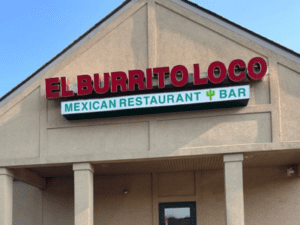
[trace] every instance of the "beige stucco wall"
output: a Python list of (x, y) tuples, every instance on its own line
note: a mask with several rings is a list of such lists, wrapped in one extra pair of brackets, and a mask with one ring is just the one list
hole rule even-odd
[(281, 110), (281, 115), (282, 137), (282, 141), (300, 141), (300, 124), (299, 120), (300, 112), (300, 92), (299, 88), (300, 76), (300, 71), (296, 71), (282, 64), (278, 64), (279, 84), (280, 88)]
[[(145, 175), (132, 175), (112, 177), (114, 176), (106, 177), (96, 178), (94, 187), (95, 199), (95, 224), (115, 225), (122, 224), (126, 225), (137, 224), (145, 225), (152, 224), (152, 199), (151, 174), (147, 174)], [(124, 189), (128, 190), (128, 194), (124, 194)]]
[(37, 88), (6, 112), (0, 116), (0, 139), (1, 147), (0, 145), (1, 158), (10, 160), (22, 158), (33, 157), (39, 157), (39, 119), (40, 111), (39, 104), (40, 92), (39, 88)]
[[(209, 171), (198, 171), (171, 173), (110, 176), (103, 177), (95, 176), (94, 183), (95, 215), (95, 225), (100, 224), (148, 224), (158, 225), (158, 204), (162, 202), (195, 201), (197, 209), (197, 224), (205, 225), (211, 224), (222, 225), (226, 223), (225, 214), (224, 170), (211, 170)], [(269, 168), (244, 168), (245, 225), (262, 225), (275, 224), (296, 225), (300, 219), (299, 213), (300, 207), (299, 203), (300, 199), (299, 191), (300, 185), (300, 177), (287, 177), (285, 167), (271, 167)], [(42, 192), (20, 183), (15, 183), (14, 200), (14, 224), (39, 224), (48, 225), (52, 224), (63, 225), (69, 225), (74, 224), (74, 182), (72, 177), (53, 178), (46, 189)], [(124, 189), (128, 190), (128, 194), (124, 194)]]
[[(170, 1), (162, 0), (140, 0), (107, 24), (71, 49), (50, 66), (40, 72), (40, 78), (23, 90), (0, 108), (0, 167), (28, 167), (60, 164), (69, 165), (76, 162), (109, 163), (127, 162), (137, 159), (142, 163), (150, 159), (158, 160), (166, 157), (191, 159), (199, 156), (242, 152), (252, 157), (250, 153), (255, 152), (256, 165), (263, 165), (268, 161), (267, 157), (261, 159), (257, 152), (282, 150), (287, 152), (291, 150), (298, 151), (300, 147), (299, 125), (300, 107), (300, 65), (244, 37), (194, 13)], [(237, 108), (168, 113), (74, 121), (67, 121), (60, 114), (60, 101), (46, 101), (44, 84), (45, 78), (67, 76), (73, 85), (77, 75), (142, 69), (180, 64), (186, 65), (190, 72), (194, 63), (200, 63), (201, 73), (205, 73), (210, 63), (218, 60), (224, 62), (227, 67), (233, 59), (239, 58), (247, 62), (255, 56), (263, 57), (268, 63), (268, 73), (261, 82), (251, 82), (251, 97), (248, 106)], [(210, 170), (204, 171), (134, 175), (106, 176), (95, 176), (95, 224), (151, 224), (158, 225), (158, 202), (197, 201), (197, 216), (199, 224), (225, 224), (224, 170)], [(285, 166), (268, 168), (245, 168), (244, 174), (245, 214), (246, 224), (297, 224), (299, 220), (300, 182), (299, 177), (287, 178)], [(74, 225), (74, 182), (72, 177), (59, 177), (48, 180), (46, 189), (42, 191), (20, 182), (14, 182), (14, 224)], [(213, 166), (213, 160), (204, 162)], [(126, 189), (130, 192), (126, 195), (122, 192)], [(287, 157), (286, 164), (292, 160)], [(116, 173), (124, 172), (116, 169)]]
[[(296, 213), (300, 208), (299, 204), (300, 196), (298, 193), (300, 186), (300, 181), (299, 177), (287, 177), (286, 172), (286, 168), (282, 167), (274, 167), (270, 168), (248, 168), (244, 169), (244, 191), (245, 213), (245, 224), (250, 225), (285, 224), (290, 225), (297, 224), (300, 218), (298, 213)], [(201, 200), (198, 204), (201, 210), (198, 209), (198, 221), (202, 224), (225, 224), (225, 203), (224, 180), (224, 176), (223, 171), (203, 171), (201, 174), (201, 187), (202, 191), (201, 196)]]
[[(221, 32), (209, 29), (210, 28), (179, 14), (171, 9), (166, 8), (160, 4), (156, 4), (157, 26), (157, 34), (156, 38), (157, 44), (156, 48), (157, 54), (157, 66), (165, 66), (167, 65), (171, 67), (179, 64), (186, 65), (189, 71), (193, 71), (193, 63), (199, 63), (201, 73), (206, 72), (209, 65), (214, 61), (221, 61), (228, 67), (231, 61), (235, 59), (242, 59), (247, 63), (254, 57), (262, 57), (268, 62), (268, 57), (263, 54), (251, 49), (246, 48), (233, 40), (224, 36)], [(251, 88), (251, 99), (248, 105), (265, 104), (270, 104), (269, 87), (269, 78), (267, 75), (262, 82), (256, 83), (252, 83)]]
[[(95, 176), (94, 181), (94, 217), (95, 225), (105, 224), (109, 225), (118, 224), (152, 224), (152, 207), (151, 174), (144, 175), (137, 175), (115, 176), (99, 177)], [(54, 178), (43, 192), (43, 225), (57, 224), (58, 225), (74, 225), (74, 182), (73, 178)], [(124, 189), (128, 190), (128, 195), (124, 194)]]
[[(271, 167), (269, 168), (245, 168), (243, 173), (244, 177), (244, 190), (245, 212), (245, 224), (249, 225), (282, 224), (292, 225), (297, 224), (300, 218), (298, 212), (300, 209), (299, 203), (300, 199), (299, 191), (300, 185), (300, 180), (298, 176), (291, 177), (287, 177), (286, 172), (286, 168), (282, 167)], [(209, 171), (196, 171), (194, 174), (195, 180), (191, 179), (193, 172), (180, 173), (158, 174), (158, 177), (166, 178), (167, 176), (168, 182), (176, 175), (176, 179), (174, 185), (167, 185), (172, 195), (160, 196), (164, 187), (158, 186), (159, 191), (157, 196), (154, 195), (154, 201), (158, 202), (173, 201), (196, 201), (197, 213), (197, 224), (218, 224), (222, 225), (226, 223), (225, 212), (224, 170), (213, 170)], [(192, 186), (196, 188), (194, 195), (191, 191)], [(163, 185), (159, 178), (158, 179), (158, 184)], [(182, 186), (186, 186), (185, 191), (182, 190)], [(184, 185), (175, 185), (181, 183)]]
[(47, 187), (43, 192), (43, 225), (50, 225), (54, 224), (61, 225), (69, 225), (74, 224), (74, 182), (73, 177), (66, 177), (64, 178), (58, 178), (49, 180)]
[(299, 223), (300, 219), (300, 215), (297, 213), (300, 209), (299, 201), (300, 194), (299, 196), (300, 181), (299, 177), (287, 177), (286, 172), (286, 168), (266, 168), (260, 169), (256, 168), (250, 169), (245, 169), (244, 174), (244, 183), (245, 205), (245, 214), (246, 224), (264, 224), (268, 225), (275, 224), (282, 224), (291, 225)]
[(16, 180), (13, 184), (13, 225), (32, 225), (34, 224), (39, 225), (43, 225), (43, 195), (42, 191), (36, 188)]
[[(298, 120), (300, 96), (297, 86), (300, 72), (300, 65), (256, 43), (190, 11), (170, 1), (158, 0), (140, 0), (119, 16), (91, 36), (46, 70), (40, 78), (0, 108), (0, 150), (3, 155), (0, 160), (0, 166), (29, 166), (33, 165), (97, 161), (142, 159), (175, 156), (187, 156), (243, 152), (300, 149)], [(217, 59), (228, 65), (232, 59), (240, 58), (247, 62), (254, 56), (260, 56), (268, 60), (269, 72), (261, 82), (251, 82), (251, 99), (248, 106), (240, 108), (159, 114), (77, 121), (66, 121), (60, 114), (59, 101), (47, 101), (45, 95), (44, 78), (67, 76), (73, 84), (77, 75), (129, 70), (160, 66), (172, 66), (176, 64), (185, 64), (190, 70), (194, 63), (200, 63), (201, 72), (206, 72), (209, 64)]]

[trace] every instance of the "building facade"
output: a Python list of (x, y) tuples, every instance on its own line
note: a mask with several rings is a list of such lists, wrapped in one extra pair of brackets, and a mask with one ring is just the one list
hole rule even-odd
[[(20, 224), (35, 225), (150, 224), (156, 225), (169, 224), (223, 224), (234, 225), (267, 224), (294, 225), (300, 222), (300, 182), (298, 171), (300, 160), (300, 78), (300, 55), (186, 0), (128, 0), (14, 89), (0, 99), (0, 192), (0, 225)], [(173, 68), (177, 65), (184, 65), (190, 78), (196, 76), (195, 64), (199, 64), (199, 76), (205, 79), (210, 77), (209, 69), (213, 62), (223, 62), (229, 76), (231, 63), (238, 58), (247, 65), (234, 67), (238, 74), (249, 73), (238, 85), (248, 85), (250, 95), (246, 105), (232, 105), (227, 102), (218, 106), (201, 104), (197, 107), (174, 108), (157, 107), (155, 113), (151, 107), (143, 111), (119, 111), (118, 115), (107, 114), (96, 118), (80, 115), (74, 120), (62, 115), (61, 103), (81, 99), (90, 100), (89, 96), (51, 99), (47, 97), (47, 88), (54, 88), (50, 93), (57, 93), (55, 82), (47, 87), (46, 79), (67, 77), (71, 86), (76, 83), (78, 93), (78, 75), (110, 74), (117, 71), (143, 70), (166, 67)], [(226, 78), (227, 83), (216, 85), (208, 79), (204, 86), (192, 84), (193, 89), (182, 87), (173, 91), (204, 90), (238, 86)], [(258, 57), (268, 65), (262, 80), (248, 79), (250, 71), (257, 75), (263, 70), (263, 64), (257, 63), (251, 68), (250, 61)], [(147, 94), (166, 93), (174, 89), (162, 86)], [(216, 79), (222, 76), (222, 67), (212, 67), (212, 73)], [(172, 75), (171, 71), (158, 77), (153, 73), (152, 82), (163, 77), (164, 82)], [(105, 97), (131, 96), (120, 92)], [(179, 80), (186, 74), (182, 71), (178, 74)], [(60, 92), (65, 85), (60, 83)], [(136, 89), (136, 95), (142, 94)]]

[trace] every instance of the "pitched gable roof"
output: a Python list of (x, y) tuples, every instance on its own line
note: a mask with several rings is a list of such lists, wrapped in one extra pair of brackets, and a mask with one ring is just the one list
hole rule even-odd
[[(213, 12), (194, 3), (188, 0), (171, 0), (171, 1), (176, 3), (181, 2), (185, 3), (192, 7), (200, 10), (207, 14), (228, 24), (229, 25), (231, 25), (236, 28), (262, 40), (280, 49), (298, 58), (295, 60), (290, 59), (300, 64), (300, 54), (282, 45), (252, 31), (227, 19)], [(214, 20), (210, 17), (204, 16), (204, 14), (200, 14), (203, 16), (215, 22), (217, 22), (218, 21)], [(230, 28), (219, 22), (218, 24), (227, 28)], [(183, 6), (188, 9), (192, 9), (189, 7), (185, 6), (182, 4), (179, 5)], [(283, 54), (276, 51), (274, 52), (281, 54)], [(241, 35), (246, 37), (248, 35)], [(237, 30), (231, 29), (229, 29), (235, 31)], [(199, 14), (199, 13), (200, 12), (196, 13)], [(287, 58), (291, 59), (288, 57), (287, 57)]]
[[(191, 11), (224, 27), (259, 44), (299, 64), (300, 64), (300, 54), (290, 49), (275, 42), (260, 35), (237, 24), (219, 15), (196, 4), (188, 0), (169, 0)], [(132, 5), (139, 0), (125, 0), (124, 2), (109, 14), (97, 23), (72, 43), (55, 56), (36, 71), (31, 75), (24, 80), (3, 96), (0, 99), (0, 107), (2, 106), (17, 94), (33, 82), (34, 78), (40, 77), (39, 74), (41, 72), (57, 60), (81, 41), (97, 28), (104, 26)]]

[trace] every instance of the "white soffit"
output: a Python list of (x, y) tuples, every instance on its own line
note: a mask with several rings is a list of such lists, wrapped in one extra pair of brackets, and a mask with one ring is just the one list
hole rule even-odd
[(246, 31), (242, 30), (235, 26), (206, 12), (187, 3), (182, 1), (183, 0), (169, 0), (195, 13), (205, 18), (210, 20), (215, 23), (236, 33), (244, 37), (261, 45), (279, 54), (280, 54), (296, 63), (300, 64), (300, 58), (264, 40), (251, 34)]

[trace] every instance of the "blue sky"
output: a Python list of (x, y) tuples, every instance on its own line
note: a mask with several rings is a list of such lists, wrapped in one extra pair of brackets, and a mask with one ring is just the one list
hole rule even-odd
[[(33, 73), (96, 23), (108, 14), (123, 2), (123, 0), (91, 0), (87, 1), (69, 0), (55, 0), (47, 1), (29, 0), (25, 1), (21, 0), (12, 0), (8, 1), (0, 0), (0, 97), (2, 96)], [(232, 0), (192, 0), (197, 4), (274, 41), (295, 51), (300, 53), (300, 30), (299, 26), (300, 18), (300, 0), (267, 0), (263, 1), (259, 0), (244, 1)]]

